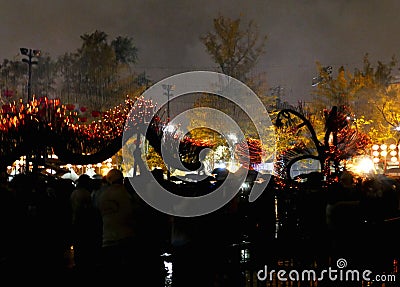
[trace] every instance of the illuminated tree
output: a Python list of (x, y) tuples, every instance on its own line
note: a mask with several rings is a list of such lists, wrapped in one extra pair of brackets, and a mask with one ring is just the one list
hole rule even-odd
[[(323, 112), (310, 107), (303, 102), (299, 101), (297, 105), (290, 108), (303, 117), (292, 117), (290, 120), (290, 124), (282, 124), (278, 126), (274, 125), (274, 131), (276, 135), (276, 150), (277, 154), (282, 152), (301, 143), (306, 146), (311, 146), (315, 143), (309, 129), (305, 128), (304, 120), (307, 120), (313, 128), (315, 132), (317, 140), (322, 141), (325, 134)], [(269, 114), (273, 122), (276, 122), (278, 115), (281, 116), (281, 110), (276, 110), (269, 112)]]
[(150, 170), (152, 170), (155, 168), (161, 168), (165, 173), (167, 170), (167, 168), (160, 154), (155, 151), (153, 147), (150, 146), (146, 156), (146, 162)]
[[(241, 135), (232, 133), (224, 134), (220, 134), (217, 132), (225, 130), (223, 125), (226, 123), (210, 118), (209, 114), (199, 111), (193, 110), (188, 129), (191, 130), (190, 137), (197, 140), (201, 140), (211, 142), (214, 150), (212, 154), (214, 161), (222, 161), (229, 162), (233, 157), (235, 150), (231, 145), (230, 149), (228, 141), (235, 144), (240, 142), (243, 144), (253, 142), (252, 139), (258, 139), (258, 132), (253, 122), (243, 110), (225, 98), (213, 95), (202, 94), (195, 100), (194, 107), (199, 108), (204, 107), (213, 108), (221, 112), (235, 121), (243, 133), (244, 138), (240, 138)], [(265, 142), (262, 150), (273, 146), (273, 144)], [(211, 120), (215, 130), (208, 128)], [(268, 127), (258, 127), (271, 130), (274, 128), (270, 126)], [(268, 154), (274, 155), (274, 151), (268, 151)]]
[(236, 151), (238, 155), (238, 159), (241, 164), (245, 167), (251, 169), (253, 169), (253, 165), (259, 164), (262, 162), (263, 154), (263, 148), (261, 143), (260, 140), (252, 138), (247, 138), (247, 139), (240, 142), (236, 145)]
[(282, 128), (293, 133), (306, 132), (310, 141), (295, 141), (284, 150), (279, 153), (276, 166), (277, 173), (283, 177), (288, 177), (290, 173), (290, 169), (293, 164), (300, 160), (307, 159), (314, 159), (319, 160), (322, 172), (326, 175), (330, 175), (331, 166), (336, 170), (332, 175), (337, 175), (339, 171), (340, 162), (353, 156), (361, 154), (365, 152), (365, 147), (370, 144), (370, 140), (368, 136), (353, 127), (347, 116), (347, 111), (341, 108), (335, 106), (328, 110), (324, 110), (324, 135), (322, 140), (318, 138), (316, 130), (309, 120), (301, 113), (295, 110), (288, 109), (284, 109), (279, 112), (275, 121), (277, 128)]
[(321, 79), (314, 92), (314, 105), (320, 110), (332, 106), (345, 107), (347, 112), (347, 116), (351, 119), (353, 126), (376, 140), (383, 140), (387, 138), (393, 137), (394, 129), (397, 125), (395, 117), (392, 116), (397, 113), (395, 110), (397, 105), (393, 105), (397, 100), (398, 89), (391, 84), (393, 80), (392, 71), (397, 63), (394, 56), (389, 63), (385, 64), (379, 61), (374, 68), (368, 58), (368, 53), (363, 58), (363, 65), (362, 69), (355, 69), (354, 73), (349, 72), (343, 67), (339, 67), (336, 77), (331, 76), (331, 74), (326, 72), (321, 65), (317, 63)]

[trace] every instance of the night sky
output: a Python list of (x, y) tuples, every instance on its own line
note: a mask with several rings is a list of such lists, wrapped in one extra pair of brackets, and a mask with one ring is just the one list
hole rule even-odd
[(260, 60), (255, 72), (266, 72), (269, 87), (283, 86), (285, 93), (285, 100), (294, 103), (299, 99), (310, 100), (311, 82), (316, 73), (316, 61), (332, 66), (335, 70), (342, 65), (352, 70), (356, 67), (361, 67), (363, 56), (368, 52), (373, 63), (378, 60), (387, 63), (393, 55), (400, 57), (400, 0), (277, 0), (273, 1), (251, 0), (242, 1), (236, 0), (174, 0), (168, 1), (140, 0), (73, 0), (65, 1), (43, 0), (0, 0), (0, 59), (20, 59), (19, 48), (24, 47), (38, 49), (48, 53), (54, 58), (66, 52), (74, 52), (81, 44), (80, 35), (98, 30), (109, 34), (109, 41), (118, 36), (132, 37), (139, 50), (139, 60), (136, 66), (138, 72), (145, 71), (152, 80), (157, 81), (176, 73), (193, 70), (215, 70), (215, 66), (198, 37), (212, 29), (212, 19), (219, 14), (235, 18), (242, 14), (244, 20), (253, 19), (260, 27), (261, 34), (267, 35), (266, 52)]

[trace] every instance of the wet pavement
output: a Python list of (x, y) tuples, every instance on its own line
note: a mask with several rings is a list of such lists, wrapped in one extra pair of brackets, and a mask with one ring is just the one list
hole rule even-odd
[[(361, 280), (350, 285), (343, 284), (349, 282), (339, 282), (342, 284), (333, 286), (350, 286), (354, 287), (361, 286), (396, 287), (400, 286), (400, 280), (398, 270), (399, 266), (398, 262), (400, 255), (397, 250), (393, 249), (393, 253), (386, 252), (391, 249), (385, 249), (385, 254), (373, 251), (379, 246), (372, 246), (362, 254), (357, 255), (353, 254), (341, 257), (326, 256), (312, 252), (312, 246), (302, 242), (280, 240), (269, 243), (276, 245), (265, 247), (245, 241), (229, 246), (224, 266), (219, 266), (219, 274), (215, 274), (215, 286), (222, 287), (250, 287), (273, 286), (279, 287), (310, 286), (328, 286), (333, 282), (299, 281), (283, 281), (278, 279), (276, 274), (264, 280), (256, 276), (261, 274), (260, 270), (294, 270), (312, 269), (319, 271), (325, 268), (336, 267), (339, 259), (345, 259), (348, 269), (370, 269), (374, 275), (385, 275), (387, 282), (367, 282)], [(32, 265), (29, 271), (18, 265), (7, 265), (7, 262), (0, 262), (1, 278), (11, 277), (16, 282), (42, 283), (47, 282), (55, 282), (71, 283), (82, 282), (86, 280), (100, 284), (104, 274), (100, 274), (98, 269), (80, 271), (75, 268), (73, 246), (64, 255), (62, 267), (50, 264), (46, 266), (40, 266), (43, 262), (42, 258), (31, 258)], [(160, 255), (166, 269), (164, 287), (173, 287), (174, 277), (174, 271), (173, 254), (167, 252)], [(135, 274), (135, 270), (127, 277), (136, 282), (141, 282), (147, 278), (141, 278), (141, 274)], [(293, 249), (289, 245), (305, 249), (310, 248), (309, 256), (304, 252), (292, 253)], [(207, 253), (208, 263), (212, 262), (217, 254)], [(192, 282), (188, 282), (187, 286), (195, 286)], [(196, 281), (195, 277), (189, 280)], [(396, 277), (388, 277), (392, 274)]]

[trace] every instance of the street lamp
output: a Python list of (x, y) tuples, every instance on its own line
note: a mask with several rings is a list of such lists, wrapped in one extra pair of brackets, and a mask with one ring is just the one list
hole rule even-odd
[[(23, 58), (22, 61), (23, 62), (28, 64), (28, 82), (27, 93), (28, 93), (27, 97), (27, 101), (28, 105), (30, 103), (32, 99), (31, 86), (32, 66), (33, 65), (39, 63), (33, 59), (40, 56), (40, 50), (36, 50), (25, 48), (20, 48), (20, 51), (22, 55), (27, 56), (27, 58)], [(26, 161), (25, 172), (29, 172), (29, 164), (31, 156), (28, 153), (26, 156)], [(37, 165), (38, 164), (35, 164), (34, 169), (35, 170)], [(38, 155), (35, 156), (38, 157)], [(36, 160), (37, 162), (37, 157)]]
[[(170, 120), (170, 96), (172, 96), (171, 91), (173, 91), (175, 90), (175, 86), (171, 84), (162, 84), (162, 88), (165, 90), (164, 95), (168, 96), (167, 97), (167, 127), (168, 127)], [(167, 164), (167, 180), (170, 180), (170, 167), (168, 163)]]
[(32, 65), (37, 64), (38, 64), (38, 62), (32, 59), (35, 57), (39, 57), (41, 52), (40, 50), (24, 48), (20, 48), (20, 50), (21, 54), (28, 57), (29, 58), (23, 58), (22, 61), (23, 62), (28, 64), (28, 95), (27, 99), (28, 103), (32, 100), (31, 85), (32, 67)]

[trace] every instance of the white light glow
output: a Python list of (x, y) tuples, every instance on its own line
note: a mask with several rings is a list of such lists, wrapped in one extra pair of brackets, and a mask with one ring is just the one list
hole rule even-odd
[(56, 174), (56, 171), (52, 169), (48, 168), (46, 170), (47, 173), (52, 175)]
[(351, 164), (350, 163), (348, 169), (353, 172), (360, 175), (366, 174), (375, 173), (375, 163), (379, 162), (379, 158), (374, 158), (372, 159), (368, 157), (361, 157), (354, 159), (354, 160)]
[(356, 167), (356, 169), (358, 172), (359, 173), (369, 173), (373, 171), (374, 169), (374, 165), (373, 161), (369, 158), (362, 158)]
[(170, 124), (168, 124), (164, 129), (164, 131), (169, 133), (173, 133), (175, 130), (176, 129), (174, 125)]

